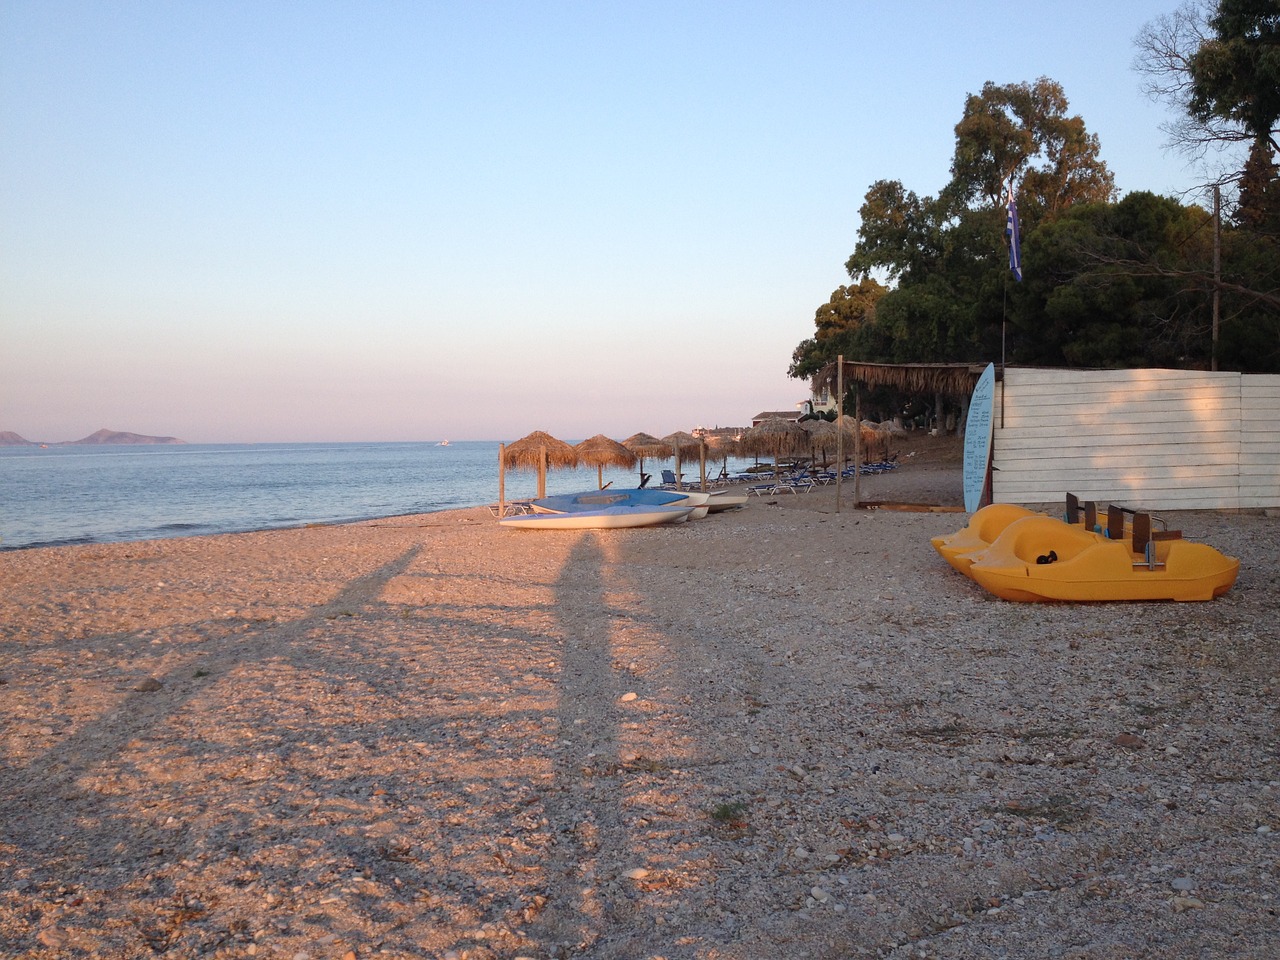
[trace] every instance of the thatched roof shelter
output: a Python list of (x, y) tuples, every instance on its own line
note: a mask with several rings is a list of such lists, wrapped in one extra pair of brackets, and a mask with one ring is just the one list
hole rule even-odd
[[(685, 431), (677, 431), (662, 438), (662, 442), (667, 444), (673, 450), (676, 463), (675, 475), (678, 490), (683, 487), (681, 465), (684, 457), (695, 455), (705, 458), (705, 447), (702, 440)], [(702, 485), (705, 486), (705, 460), (702, 459)]]
[(546, 472), (548, 468), (573, 468), (579, 464), (579, 456), (573, 446), (542, 431), (535, 431), (503, 448), (500, 460), (500, 468), (530, 468), (538, 470), (538, 498), (545, 497)]
[(744, 432), (741, 439), (742, 448), (753, 453), (768, 453), (775, 457), (775, 477), (779, 471), (778, 461), (784, 454), (793, 453), (804, 449), (807, 442), (807, 435), (802, 427), (796, 422), (774, 417), (765, 420)]
[(622, 445), (629, 449), (640, 458), (670, 459), (672, 455), (671, 445), (647, 433), (639, 432), (622, 441)]
[(603, 487), (602, 471), (604, 466), (635, 467), (638, 455), (619, 442), (607, 437), (602, 434), (598, 434), (575, 445), (581, 463), (597, 466), (598, 478), (598, 487)]
[(622, 444), (636, 454), (639, 459), (640, 485), (644, 486), (647, 481), (647, 476), (644, 472), (644, 459), (668, 460), (672, 458), (674, 453), (671, 445), (649, 434), (643, 432), (639, 432), (625, 439)]
[(738, 454), (740, 447), (739, 441), (730, 437), (712, 434), (704, 437), (708, 455), (714, 459), (725, 459)]
[(566, 468), (576, 467), (579, 462), (578, 454), (573, 446), (542, 431), (535, 431), (506, 446), (504, 450), (504, 465), (510, 468), (536, 468), (545, 462), (549, 467)]
[(685, 431), (677, 431), (662, 438), (662, 442), (670, 448), (674, 449), (679, 457), (689, 454), (697, 453), (701, 448), (702, 440)]
[[(845, 360), (843, 364), (843, 378), (846, 386), (856, 382), (872, 388), (884, 386), (915, 394), (942, 394), (958, 397), (970, 397), (986, 365), (985, 363), (941, 363), (891, 364), (869, 363)], [(824, 389), (834, 393), (837, 381), (837, 362), (832, 361), (815, 374), (812, 381), (815, 392), (820, 392)]]

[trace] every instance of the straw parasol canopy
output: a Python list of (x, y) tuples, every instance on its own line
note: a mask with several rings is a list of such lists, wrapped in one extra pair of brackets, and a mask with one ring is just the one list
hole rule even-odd
[(833, 449), (837, 446), (840, 431), (834, 422), (823, 420), (803, 421), (800, 425), (807, 435), (810, 445), (822, 450)]
[(779, 472), (778, 460), (786, 453), (792, 453), (803, 448), (807, 436), (803, 428), (795, 422), (773, 417), (764, 420), (744, 433), (742, 437), (742, 446), (752, 453), (768, 453), (774, 456), (775, 470), (775, 478)]
[(598, 479), (598, 487), (602, 489), (604, 484), (602, 474), (604, 466), (634, 467), (639, 456), (621, 443), (601, 434), (598, 434), (575, 445), (580, 462), (589, 465), (597, 465)]
[(704, 437), (704, 443), (707, 454), (713, 461), (721, 461), (724, 465), (721, 472), (722, 477), (727, 476), (727, 459), (739, 453), (739, 443), (735, 439), (715, 434)]
[(622, 441), (622, 445), (636, 454), (639, 460), (639, 468), (642, 486), (644, 482), (644, 462), (646, 458), (661, 460), (671, 459), (672, 455), (672, 447), (661, 440), (647, 433), (639, 432)]
[(532, 468), (538, 470), (538, 498), (546, 497), (546, 472), (548, 468), (572, 468), (579, 464), (579, 456), (573, 446), (542, 431), (534, 431), (525, 437), (505, 447), (500, 462), (501, 468)]
[(685, 431), (676, 431), (662, 438), (662, 442), (666, 443), (673, 450), (676, 463), (676, 471), (677, 485), (681, 486), (681, 460), (687, 455), (697, 453), (701, 454), (703, 447), (700, 439)]

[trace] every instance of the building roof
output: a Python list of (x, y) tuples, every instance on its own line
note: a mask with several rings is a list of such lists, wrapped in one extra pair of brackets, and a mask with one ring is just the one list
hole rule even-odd
[(759, 413), (752, 418), (752, 427), (767, 419), (771, 419), (775, 418), (790, 421), (794, 421), (798, 420), (800, 413), (798, 409), (783, 411), (764, 411)]

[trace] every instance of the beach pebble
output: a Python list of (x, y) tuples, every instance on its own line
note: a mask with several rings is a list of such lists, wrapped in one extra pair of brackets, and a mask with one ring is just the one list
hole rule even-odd
[(639, 880), (646, 878), (649, 874), (648, 870), (644, 868), (635, 868), (628, 871), (623, 875), (626, 879)]
[(618, 699), (624, 703), (631, 702), (637, 699), (638, 695), (634, 692), (626, 692)]
[(48, 928), (40, 932), (37, 936), (37, 941), (42, 945), (52, 949), (58, 949), (65, 945), (66, 939), (65, 933), (56, 928)]
[(159, 691), (163, 686), (161, 682), (155, 678), (149, 677), (137, 684), (133, 689), (137, 692), (152, 692)]
[(825, 903), (830, 899), (830, 895), (826, 890), (819, 886), (815, 886), (811, 888), (810, 893), (814, 900), (820, 903)]
[(1189, 891), (1195, 889), (1196, 884), (1192, 878), (1186, 877), (1179, 877), (1173, 879), (1170, 884), (1173, 889), (1179, 891)]

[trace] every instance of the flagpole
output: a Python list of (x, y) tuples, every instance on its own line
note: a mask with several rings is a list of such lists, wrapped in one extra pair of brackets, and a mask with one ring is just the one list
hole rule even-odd
[[(1008, 182), (1007, 215), (1005, 232), (1009, 247), (1009, 266), (1016, 282), (1022, 281), (1022, 271), (1020, 249), (1020, 230), (1016, 205), (1013, 173)], [(1002, 287), (1001, 383), (1001, 408), (1000, 425), (1003, 430), (1005, 424), (1005, 415), (1004, 392), (1007, 355), (1007, 303), (1008, 283), (1007, 278)]]
[(1004, 391), (1003, 387), (1006, 362), (1007, 301), (1007, 278), (1002, 287), (1002, 328), (1001, 351), (1001, 389), (1000, 393), (1001, 399), (1001, 419), (1000, 423), (1002, 430), (1005, 425), (1004, 417), (1005, 413), (1004, 404)]

